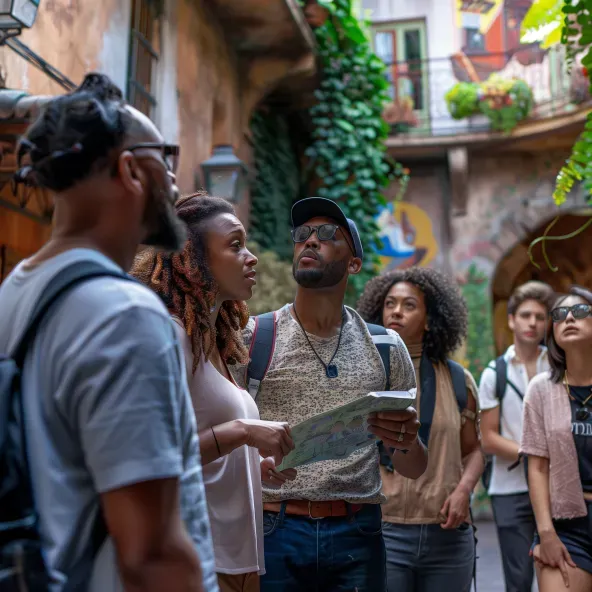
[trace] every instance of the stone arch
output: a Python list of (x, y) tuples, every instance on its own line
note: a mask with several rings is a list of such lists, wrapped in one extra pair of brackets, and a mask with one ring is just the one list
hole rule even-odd
[(586, 207), (585, 200), (581, 202), (572, 198), (560, 208), (544, 205), (536, 210), (536, 215), (529, 218), (508, 219), (504, 228), (506, 238), (510, 238), (513, 233), (514, 242), (497, 261), (494, 272), (491, 277), (491, 286), (494, 340), (497, 353), (504, 351), (512, 341), (512, 337), (507, 326), (507, 300), (517, 286), (532, 279), (543, 281), (549, 284), (558, 292), (565, 292), (571, 284), (576, 283), (592, 287), (592, 250), (588, 247), (592, 242), (592, 227), (588, 227), (586, 231), (574, 238), (564, 242), (549, 242), (546, 249), (552, 264), (557, 267), (557, 272), (550, 269), (544, 261), (540, 244), (535, 247), (532, 252), (534, 260), (540, 267), (533, 264), (528, 253), (530, 244), (535, 238), (542, 236), (549, 223), (559, 216), (550, 234), (557, 236), (568, 234), (582, 226), (588, 217), (592, 215), (592, 208)]

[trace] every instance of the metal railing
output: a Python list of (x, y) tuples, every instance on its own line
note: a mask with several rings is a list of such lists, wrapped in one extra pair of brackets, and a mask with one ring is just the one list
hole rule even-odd
[[(581, 65), (575, 64), (569, 73), (565, 61), (565, 52), (563, 46), (556, 46), (545, 51), (536, 46), (527, 46), (511, 52), (501, 53), (478, 53), (464, 57), (460, 54), (446, 58), (420, 60), (387, 64), (387, 77), (392, 84), (391, 95), (396, 100), (408, 95), (413, 101), (416, 124), (403, 132), (415, 136), (455, 135), (490, 130), (489, 120), (483, 114), (461, 120), (454, 120), (449, 113), (445, 98), (446, 93), (458, 82), (485, 81), (493, 73), (504, 79), (522, 79), (532, 88), (535, 105), (528, 118), (543, 118), (556, 116), (574, 109), (578, 105), (590, 99), (587, 77), (583, 74)], [(401, 133), (401, 127), (392, 125), (392, 134)]]

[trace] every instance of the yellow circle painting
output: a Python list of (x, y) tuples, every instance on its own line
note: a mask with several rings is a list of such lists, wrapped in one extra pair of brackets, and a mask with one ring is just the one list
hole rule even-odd
[(380, 271), (388, 271), (399, 268), (407, 268), (413, 266), (428, 266), (438, 253), (438, 244), (433, 232), (431, 219), (424, 210), (413, 204), (402, 202), (391, 203), (382, 208), (376, 219), (379, 230), (379, 237), (382, 243), (378, 251), (381, 262)]

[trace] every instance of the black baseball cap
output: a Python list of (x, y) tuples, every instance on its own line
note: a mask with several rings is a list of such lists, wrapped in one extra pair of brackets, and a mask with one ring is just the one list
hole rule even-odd
[(329, 199), (320, 197), (311, 197), (296, 202), (293, 206), (291, 212), (292, 227), (295, 228), (304, 224), (309, 220), (315, 217), (321, 216), (330, 218), (334, 220), (342, 227), (349, 230), (349, 234), (353, 244), (355, 256), (363, 260), (363, 249), (358, 230), (354, 221), (346, 217), (337, 203)]

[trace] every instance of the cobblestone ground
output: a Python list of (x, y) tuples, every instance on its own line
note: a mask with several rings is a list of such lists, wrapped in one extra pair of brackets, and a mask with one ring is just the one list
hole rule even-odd
[[(477, 563), (477, 586), (478, 592), (504, 592), (505, 590), (503, 579), (503, 574), (496, 531), (493, 521), (477, 521), (477, 536), (478, 540), (477, 551), (478, 558)], [(533, 588), (533, 592), (539, 592), (535, 582)]]

